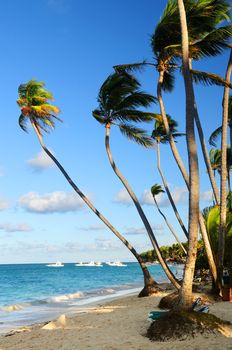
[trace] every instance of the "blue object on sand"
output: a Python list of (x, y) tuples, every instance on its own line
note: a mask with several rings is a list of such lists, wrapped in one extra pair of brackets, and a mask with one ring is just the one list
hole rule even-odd
[(154, 321), (165, 315), (165, 314), (169, 312), (167, 311), (151, 311), (148, 315), (148, 320), (153, 321)]

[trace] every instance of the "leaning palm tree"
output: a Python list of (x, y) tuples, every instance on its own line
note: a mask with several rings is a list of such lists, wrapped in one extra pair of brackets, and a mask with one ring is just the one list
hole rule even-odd
[(189, 217), (188, 230), (189, 234), (188, 245), (188, 252), (185, 267), (183, 281), (180, 293), (178, 308), (183, 309), (191, 309), (192, 303), (192, 286), (197, 253), (198, 232), (199, 210), (199, 198), (200, 188), (199, 179), (198, 158), (195, 137), (194, 123), (195, 109), (195, 102), (192, 78), (191, 76), (189, 62), (189, 48), (188, 29), (185, 8), (183, 0), (178, 0), (178, 6), (180, 18), (182, 49), (183, 75), (184, 77), (186, 101), (186, 136), (190, 177), (189, 186), (189, 212), (188, 219)]
[[(162, 116), (161, 115), (156, 117), (155, 125), (152, 134), (152, 138), (156, 141), (157, 149), (157, 167), (163, 183), (166, 192), (174, 212), (179, 223), (187, 239), (188, 237), (188, 232), (180, 216), (177, 208), (174, 201), (166, 180), (162, 171), (160, 163), (160, 144), (165, 144), (169, 142), (169, 138), (167, 136), (164, 126), (162, 118)], [(173, 138), (175, 139), (180, 136), (181, 136), (185, 135), (177, 132), (177, 122), (173, 120), (170, 116), (167, 115), (170, 131), (172, 135)]]
[(156, 252), (158, 258), (167, 276), (176, 288), (180, 288), (180, 285), (162, 257), (158, 244), (150, 224), (142, 208), (136, 195), (126, 179), (119, 170), (114, 162), (110, 147), (110, 131), (112, 126), (118, 127), (120, 131), (130, 139), (145, 147), (151, 147), (153, 143), (151, 138), (147, 136), (144, 130), (134, 126), (133, 123), (138, 122), (147, 122), (153, 120), (157, 115), (148, 112), (144, 112), (137, 108), (141, 107), (145, 108), (157, 100), (154, 97), (144, 92), (139, 89), (140, 85), (136, 79), (128, 74), (122, 74), (114, 73), (108, 77), (101, 87), (98, 96), (99, 107), (92, 112), (93, 117), (101, 124), (105, 126), (106, 131), (105, 138), (105, 145), (107, 153), (112, 169), (123, 184), (132, 200), (145, 227), (152, 244)]
[(160, 194), (165, 192), (160, 185), (156, 184), (151, 187), (151, 191), (154, 201), (156, 205), (157, 209), (161, 215), (164, 219), (171, 233), (172, 233), (176, 240), (179, 244), (185, 254), (187, 254), (187, 253), (183, 245), (179, 239), (174, 229), (163, 212), (161, 211), (157, 201), (156, 198), (156, 196)]
[(48, 132), (55, 128), (55, 120), (61, 120), (56, 116), (59, 112), (59, 108), (53, 105), (48, 101), (53, 100), (53, 94), (44, 88), (45, 83), (32, 80), (28, 82), (20, 85), (18, 90), (19, 94), (18, 104), (21, 109), (21, 113), (19, 119), (19, 126), (25, 131), (27, 131), (27, 122), (30, 122), (38, 138), (40, 144), (43, 149), (56, 165), (74, 190), (82, 199), (87, 205), (98, 217), (121, 241), (131, 252), (137, 260), (142, 270), (144, 278), (144, 288), (139, 295), (143, 296), (151, 294), (150, 293), (158, 288), (157, 284), (151, 276), (145, 264), (140, 256), (134, 248), (109, 222), (93, 205), (83, 193), (76, 185), (64, 169), (63, 167), (46, 146), (43, 140), (43, 136), (42, 132)]

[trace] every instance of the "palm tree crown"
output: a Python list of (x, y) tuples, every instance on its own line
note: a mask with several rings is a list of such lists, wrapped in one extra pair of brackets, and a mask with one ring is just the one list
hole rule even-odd
[(59, 108), (49, 103), (49, 100), (53, 100), (53, 96), (51, 92), (50, 92), (43, 88), (45, 84), (43, 82), (39, 82), (35, 80), (31, 80), (25, 84), (21, 84), (18, 89), (19, 97), (17, 101), (18, 104), (21, 109), (21, 114), (19, 118), (19, 124), (21, 128), (25, 131), (27, 131), (26, 123), (29, 119), (37, 130), (40, 136), (42, 134), (41, 130), (48, 132), (55, 127), (54, 119), (61, 120), (54, 114), (58, 114), (60, 112)]
[[(169, 142), (169, 137), (166, 132), (162, 117), (161, 115), (158, 115), (156, 118), (154, 129), (152, 133), (152, 138), (154, 138), (157, 142), (165, 144)], [(178, 123), (168, 115), (167, 114), (167, 118), (169, 126), (170, 133), (175, 140), (178, 137), (186, 135), (183, 133), (178, 133), (177, 131)]]
[(118, 126), (121, 132), (129, 138), (146, 147), (151, 147), (153, 144), (152, 140), (143, 129), (134, 126), (132, 123), (139, 122), (147, 122), (153, 120), (156, 115), (152, 113), (142, 111), (137, 108), (141, 107), (148, 108), (152, 103), (156, 102), (156, 98), (153, 96), (140, 90), (140, 84), (136, 79), (128, 74), (122, 74), (114, 73), (108, 77), (101, 87), (99, 92), (98, 99), (99, 107), (92, 112), (93, 117), (99, 122), (104, 125), (111, 124)]

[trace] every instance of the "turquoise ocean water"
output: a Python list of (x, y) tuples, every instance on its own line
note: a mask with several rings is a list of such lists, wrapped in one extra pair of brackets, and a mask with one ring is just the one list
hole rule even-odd
[[(126, 263), (127, 267), (122, 267), (110, 266), (105, 264), (101, 267), (78, 267), (73, 263), (67, 263), (62, 267), (57, 268), (45, 266), (47, 264), (24, 264), (0, 265), (0, 333), (4, 333), (21, 326), (27, 325), (52, 319), (62, 313), (71, 314), (80, 311), (90, 303), (98, 303), (104, 300), (132, 293), (139, 292), (143, 285), (143, 276), (137, 263)], [(167, 281), (166, 277), (160, 265), (153, 265), (148, 267), (155, 279), (159, 282)], [(180, 266), (173, 266), (171, 268), (175, 274), (181, 275), (182, 270)]]

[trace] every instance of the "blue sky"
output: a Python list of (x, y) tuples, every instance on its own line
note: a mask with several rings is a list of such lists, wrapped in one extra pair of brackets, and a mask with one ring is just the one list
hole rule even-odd
[[(32, 129), (26, 134), (18, 126), (19, 109), (16, 104), (18, 85), (33, 78), (46, 83), (47, 89), (53, 92), (56, 105), (60, 107), (63, 123), (58, 123), (54, 132), (45, 136), (46, 145), (56, 156), (76, 183), (106, 217), (140, 252), (151, 248), (141, 221), (110, 166), (104, 148), (104, 129), (91, 117), (91, 111), (97, 107), (97, 94), (102, 83), (112, 71), (112, 65), (153, 59), (150, 43), (150, 38), (166, 4), (166, 0), (123, 1), (103, 0), (88, 2), (81, 0), (28, 0), (14, 1), (10, 0), (1, 4), (0, 25), (1, 64), (0, 69), (2, 96), (1, 111), (0, 204), (0, 263), (46, 262), (60, 260), (67, 262), (86, 260), (116, 260), (133, 261), (133, 257), (111, 232), (107, 230), (73, 192), (60, 173), (43, 154)], [(155, 183), (162, 183), (157, 173), (155, 150), (145, 150), (122, 137), (117, 130), (112, 130), (111, 145), (113, 154), (118, 167), (127, 178), (141, 201), (160, 244), (174, 243), (161, 217), (157, 212), (149, 196), (149, 189)], [(222, 89), (199, 87), (196, 94), (200, 114), (206, 137), (220, 124), (221, 112)], [(167, 145), (161, 148), (162, 156), (162, 167), (184, 221), (187, 222), (187, 192)], [(184, 132), (184, 94), (182, 78), (178, 77), (174, 93), (164, 95), (166, 111), (178, 121), (180, 131)], [(215, 72), (224, 76), (228, 58), (228, 52), (218, 58), (205, 60), (195, 65), (198, 69)], [(157, 75), (152, 69), (138, 76), (145, 90), (152, 94), (156, 92)], [(201, 175), (202, 207), (210, 204), (210, 188), (205, 169), (201, 161)], [(158, 199), (163, 211), (167, 214), (180, 237), (184, 238), (164, 196)], [(182, 157), (186, 161), (186, 146), (184, 139), (177, 143)], [(152, 106), (153, 110), (158, 112), (158, 106)], [(147, 129), (152, 131), (152, 124)]]

